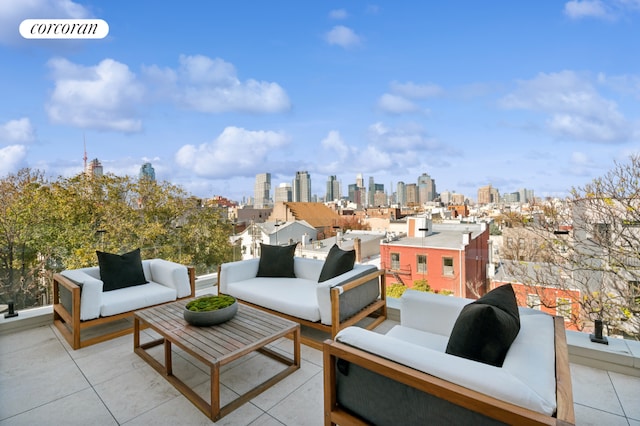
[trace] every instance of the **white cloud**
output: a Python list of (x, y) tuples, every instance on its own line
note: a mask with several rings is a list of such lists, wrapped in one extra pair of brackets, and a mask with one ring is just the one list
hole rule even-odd
[(321, 146), (327, 150), (335, 152), (340, 160), (345, 160), (349, 157), (350, 150), (338, 131), (333, 130), (328, 133), (326, 138), (321, 141)]
[(16, 120), (11, 120), (0, 126), (0, 143), (29, 143), (35, 141), (35, 131), (28, 118), (23, 118)]
[(368, 127), (368, 135), (369, 139), (373, 145), (383, 149), (388, 152), (402, 153), (406, 152), (414, 154), (418, 151), (442, 151), (443, 147), (439, 142), (427, 135), (423, 127), (418, 124), (410, 123), (393, 128), (387, 127), (381, 122), (377, 122)]
[(413, 100), (421, 100), (442, 95), (444, 91), (440, 86), (433, 84), (417, 84), (413, 82), (402, 83), (395, 81), (390, 83), (390, 89), (391, 93), (384, 93), (378, 100), (377, 107), (384, 112), (392, 114), (398, 114), (422, 112), (428, 113), (429, 109), (423, 109)]
[(602, 1), (598, 0), (572, 0), (565, 3), (564, 12), (566, 15), (573, 19), (579, 19), (587, 17), (604, 18), (608, 18), (610, 15)]
[(391, 91), (395, 94), (414, 99), (423, 99), (440, 96), (444, 91), (441, 87), (435, 84), (416, 84), (412, 82), (400, 83), (394, 80), (390, 85)]
[(20, 35), (18, 31), (19, 24), (25, 19), (32, 18), (66, 18), (73, 19), (88, 18), (92, 16), (87, 8), (70, 0), (2, 0), (0, 3), (0, 44), (11, 45), (19, 44), (25, 42)]
[(139, 132), (142, 128), (142, 121), (136, 117), (135, 107), (142, 99), (145, 90), (126, 65), (111, 59), (105, 59), (95, 66), (86, 66), (74, 64), (65, 59), (57, 58), (49, 61), (48, 65), (52, 70), (55, 86), (46, 108), (50, 119), (54, 123), (71, 125), (76, 127), (125, 132)]
[(546, 74), (542, 73), (530, 80), (520, 81), (516, 90), (502, 99), (500, 104), (507, 109), (522, 109), (542, 112), (549, 115), (546, 125), (548, 130), (557, 136), (574, 140), (604, 143), (614, 143), (625, 142), (633, 137), (634, 130), (619, 110), (615, 102), (602, 97), (587, 78), (583, 77), (572, 71)]
[(348, 15), (347, 11), (344, 9), (334, 9), (336, 10), (331, 10), (329, 13), (329, 17), (332, 19), (341, 20), (345, 19), (349, 16)]
[(186, 145), (180, 148), (174, 157), (179, 166), (192, 170), (198, 176), (213, 178), (227, 178), (233, 176), (250, 176), (265, 168), (269, 154), (289, 144), (289, 137), (283, 133), (271, 131), (252, 131), (232, 126), (227, 128), (212, 142), (202, 144), (198, 146), (192, 145)]
[(180, 67), (176, 70), (167, 68), (163, 69), (156, 66), (143, 67), (143, 72), (148, 79), (158, 87), (157, 94), (170, 98), (185, 108), (201, 112), (218, 113), (233, 111), (257, 113), (275, 113), (289, 110), (291, 106), (288, 96), (283, 88), (276, 83), (249, 79), (243, 82), (238, 79), (235, 68), (232, 64), (219, 58), (212, 59), (202, 55), (189, 56), (180, 55)]
[(640, 1), (636, 0), (572, 0), (565, 3), (564, 12), (569, 18), (577, 20), (585, 18), (590, 18), (601, 19), (609, 21), (614, 21), (627, 14), (640, 11)]
[(0, 149), (0, 176), (4, 176), (16, 172), (21, 168), (26, 166), (25, 158), (26, 160), (27, 148), (23, 145), (10, 145)]
[(345, 26), (339, 25), (333, 27), (330, 31), (325, 34), (325, 40), (331, 45), (336, 45), (340, 46), (344, 48), (349, 48), (357, 46), (361, 43), (361, 37), (358, 35), (351, 29)]
[(420, 107), (412, 101), (401, 96), (387, 93), (385, 93), (379, 98), (377, 103), (378, 107), (383, 111), (388, 113), (395, 114), (410, 113), (419, 111)]

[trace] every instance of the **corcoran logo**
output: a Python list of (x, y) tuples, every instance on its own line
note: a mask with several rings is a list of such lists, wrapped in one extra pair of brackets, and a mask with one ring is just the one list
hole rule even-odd
[(27, 19), (22, 21), (19, 27), (19, 31), (22, 37), (28, 39), (101, 39), (107, 36), (109, 31), (109, 26), (106, 21), (99, 19)]

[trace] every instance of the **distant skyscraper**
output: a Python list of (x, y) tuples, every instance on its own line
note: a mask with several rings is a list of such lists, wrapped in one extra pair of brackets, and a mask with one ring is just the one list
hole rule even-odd
[(293, 202), (311, 202), (311, 179), (309, 173), (306, 171), (298, 171), (295, 178), (293, 182)]
[(142, 165), (140, 169), (139, 175), (139, 179), (147, 179), (151, 181), (155, 181), (156, 180), (155, 171), (151, 163), (147, 162)]
[(340, 183), (335, 175), (333, 175), (328, 177), (327, 184), (325, 200), (326, 202), (330, 202), (335, 200), (339, 200), (342, 197), (341, 192)]
[(97, 176), (102, 176), (103, 174), (103, 167), (99, 160), (96, 158), (87, 164), (87, 166), (85, 172), (86, 175), (90, 177)]
[(418, 193), (417, 185), (415, 184), (408, 184), (405, 186), (406, 200), (406, 205), (409, 206), (414, 206), (419, 204)]
[(432, 179), (427, 173), (423, 173), (418, 179), (418, 189), (419, 203), (423, 204), (427, 202), (433, 201), (436, 196), (435, 180)]
[(407, 202), (406, 198), (406, 187), (404, 182), (400, 180), (397, 184), (396, 195), (396, 202), (400, 207), (405, 206), (406, 206)]
[(478, 189), (477, 199), (477, 203), (481, 205), (486, 204), (495, 203), (499, 202), (499, 191), (495, 188), (493, 188), (491, 184), (489, 184)]
[(270, 205), (271, 173), (263, 173), (261, 174), (257, 174), (254, 186), (254, 208), (262, 208), (266, 207)]
[(292, 202), (292, 186), (287, 183), (281, 183), (275, 190), (275, 202)]

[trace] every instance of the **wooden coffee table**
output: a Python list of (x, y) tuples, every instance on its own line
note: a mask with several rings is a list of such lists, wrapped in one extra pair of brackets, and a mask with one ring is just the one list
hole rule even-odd
[[(134, 351), (186, 396), (189, 400), (214, 421), (218, 420), (295, 371), (300, 367), (300, 328), (299, 324), (241, 304), (236, 315), (225, 323), (209, 327), (197, 327), (189, 325), (183, 318), (183, 308), (192, 298), (174, 302), (134, 312)], [(286, 368), (253, 389), (240, 396), (223, 407), (220, 407), (220, 367), (254, 351), (257, 351), (285, 364)], [(172, 360), (172, 345), (179, 347), (190, 355), (208, 365), (210, 369), (211, 382), (210, 403), (204, 399), (177, 377), (173, 375)], [(283, 336), (290, 336), (293, 341), (293, 360), (265, 347)], [(163, 337), (140, 345), (140, 330), (148, 326)], [(145, 350), (164, 343), (164, 365)]]

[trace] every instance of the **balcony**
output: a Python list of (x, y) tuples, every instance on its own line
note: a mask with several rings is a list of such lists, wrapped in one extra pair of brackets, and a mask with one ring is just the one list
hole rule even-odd
[[(159, 374), (134, 353), (131, 334), (73, 352), (51, 323), (50, 307), (20, 313), (19, 317), (7, 320), (0, 316), (0, 390), (0, 425), (47, 424), (145, 425), (150, 424), (213, 424), (210, 420)], [(568, 332), (576, 419), (578, 425), (640, 425), (640, 405), (636, 402), (640, 391), (640, 342), (630, 342), (611, 339), (608, 346), (593, 343), (582, 333)], [(302, 345), (302, 368), (220, 420), (215, 424), (255, 425), (323, 425), (323, 397), (322, 352)], [(223, 369), (221, 384), (222, 404), (262, 381), (261, 374), (273, 367), (271, 359), (253, 353)], [(193, 359), (178, 354), (174, 356), (174, 371), (203, 396), (208, 394), (208, 372)], [(377, 329), (383, 332), (392, 326), (399, 313), (390, 301), (390, 319)], [(291, 341), (282, 340), (273, 345), (276, 351), (291, 352)], [(203, 288), (198, 293), (212, 292), (211, 288)], [(160, 357), (162, 352), (159, 346), (155, 356)], [(151, 339), (150, 331), (146, 330), (145, 338)]]

